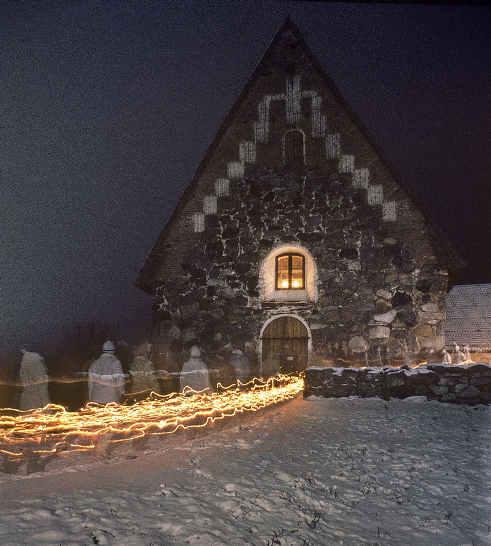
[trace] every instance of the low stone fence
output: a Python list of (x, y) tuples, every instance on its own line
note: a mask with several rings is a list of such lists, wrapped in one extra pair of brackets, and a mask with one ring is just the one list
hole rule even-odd
[(444, 402), (468, 404), (491, 404), (491, 365), (487, 364), (476, 363), (456, 366), (440, 364), (431, 364), (417, 368), (402, 367), (398, 368), (329, 368), (311, 367), (306, 370), (305, 377), (304, 398), (313, 395), (327, 397), (335, 397), (354, 396), (367, 397), (374, 396), (388, 399), (392, 397), (401, 398), (418, 395)]

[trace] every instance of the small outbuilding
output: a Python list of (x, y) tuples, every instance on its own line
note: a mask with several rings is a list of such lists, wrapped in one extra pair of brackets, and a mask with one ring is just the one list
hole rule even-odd
[(447, 296), (446, 303), (447, 313), (444, 331), (447, 347), (452, 348), (456, 344), (460, 346), (468, 345), (472, 353), (491, 353), (491, 284), (468, 284), (466, 285), (456, 285), (452, 287)]

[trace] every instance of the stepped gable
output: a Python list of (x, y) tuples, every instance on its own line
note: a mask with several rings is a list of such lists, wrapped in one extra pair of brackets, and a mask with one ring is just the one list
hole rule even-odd
[(306, 180), (315, 182), (315, 168), (320, 161), (335, 162), (338, 174), (356, 189), (364, 190), (366, 204), (377, 209), (382, 221), (393, 226), (392, 230), (396, 235), (410, 224), (425, 226), (435, 254), (452, 270), (462, 267), (462, 262), (441, 232), (430, 220), (424, 206), (401, 181), (382, 154), (359, 119), (346, 102), (327, 73), (309, 49), (296, 25), (288, 18), (278, 32), (235, 103), (225, 118), (192, 179), (147, 258), (136, 282), (137, 286), (150, 293), (154, 293), (161, 280), (170, 274), (179, 273), (188, 245), (199, 244), (200, 238), (219, 210), (221, 201), (226, 201), (234, 192), (236, 183), (247, 177), (249, 171), (268, 165), (275, 167), (282, 158), (272, 150), (278, 143), (282, 126), (278, 119), (285, 117), (288, 126), (302, 130), (309, 141), (309, 155), (304, 161), (311, 171), (306, 173)]

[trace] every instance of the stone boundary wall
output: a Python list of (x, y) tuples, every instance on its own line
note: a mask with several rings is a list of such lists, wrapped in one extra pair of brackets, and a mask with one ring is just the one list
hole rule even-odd
[(337, 397), (352, 396), (369, 397), (374, 396), (388, 399), (392, 397), (401, 398), (417, 395), (444, 402), (468, 404), (491, 404), (491, 365), (479, 363), (455, 366), (440, 364), (432, 364), (412, 369), (408, 367), (394, 368), (329, 368), (311, 367), (306, 370), (305, 377), (304, 398), (313, 395), (327, 397)]

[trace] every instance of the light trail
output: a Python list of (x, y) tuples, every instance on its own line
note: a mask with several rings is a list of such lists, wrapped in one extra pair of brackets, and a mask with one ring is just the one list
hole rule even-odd
[(163, 395), (152, 392), (148, 398), (130, 405), (112, 403), (104, 405), (89, 403), (78, 411), (68, 411), (62, 405), (50, 404), (42, 408), (23, 411), (10, 408), (0, 409), (0, 455), (8, 459), (20, 459), (34, 456), (41, 457), (50, 455), (94, 451), (103, 439), (105, 445), (129, 442), (147, 437), (172, 434), (185, 429), (202, 428), (216, 421), (247, 412), (255, 412), (267, 407), (293, 398), (303, 390), (303, 375), (280, 375), (264, 379), (255, 378), (245, 383), (238, 382), (227, 387), (218, 384), (216, 393), (208, 390), (198, 391), (186, 387), (183, 392)]

